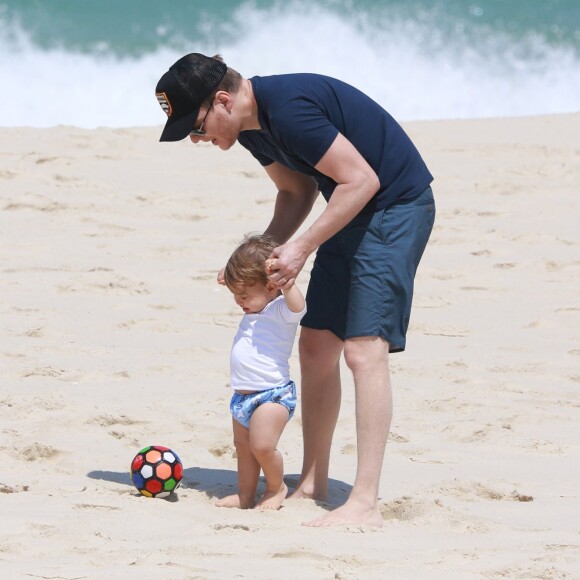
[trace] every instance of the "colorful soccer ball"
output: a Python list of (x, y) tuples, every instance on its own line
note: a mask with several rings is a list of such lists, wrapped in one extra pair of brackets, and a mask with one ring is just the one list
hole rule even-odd
[(153, 445), (141, 449), (134, 458), (131, 464), (131, 478), (134, 485), (141, 494), (148, 497), (166, 498), (179, 487), (183, 473), (182, 463), (177, 454), (167, 447)]

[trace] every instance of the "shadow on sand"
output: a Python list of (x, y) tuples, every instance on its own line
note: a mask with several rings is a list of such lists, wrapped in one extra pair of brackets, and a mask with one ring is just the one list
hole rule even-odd
[[(218, 469), (210, 468), (192, 467), (184, 470), (181, 488), (194, 489), (205, 494), (208, 498), (220, 499), (235, 492), (237, 485), (237, 472), (233, 470)], [(315, 502), (323, 508), (330, 509), (345, 502), (353, 486), (341, 481), (329, 479), (329, 502)], [(86, 474), (90, 479), (102, 480), (133, 487), (130, 472), (121, 472), (101, 470), (95, 470)], [(284, 479), (291, 493), (299, 481), (299, 474), (287, 474)], [(258, 492), (262, 492), (265, 484), (262, 476), (259, 481)], [(168, 501), (178, 501), (177, 494), (172, 494)]]

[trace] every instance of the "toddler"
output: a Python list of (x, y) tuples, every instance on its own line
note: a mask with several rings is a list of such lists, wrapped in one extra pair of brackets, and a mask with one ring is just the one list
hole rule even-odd
[[(278, 245), (273, 239), (263, 235), (247, 236), (231, 256), (223, 273), (223, 281), (244, 313), (233, 342), (230, 359), (231, 374), (230, 385), (234, 392), (230, 404), (238, 469), (238, 493), (219, 500), (216, 505), (223, 507), (280, 509), (288, 491), (283, 479), (283, 457), (276, 447), (285, 426), (294, 413), (296, 405), (296, 387), (289, 375), (289, 362), (299, 321), (306, 312), (305, 299), (296, 284), (286, 284), (280, 288), (266, 277), (269, 273), (268, 258)], [(267, 489), (256, 504), (256, 492), (260, 471), (263, 471)]]

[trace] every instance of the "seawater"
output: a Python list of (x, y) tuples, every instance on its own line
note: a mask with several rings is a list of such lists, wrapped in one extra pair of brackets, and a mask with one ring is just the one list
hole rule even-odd
[(580, 111), (580, 1), (576, 0), (351, 0), (291, 1), (175, 0), (168, 2), (143, 0), (0, 0), (0, 126), (27, 126), (44, 127), (66, 124), (89, 128), (160, 125), (164, 118), (153, 94), (157, 79), (176, 59), (188, 52), (218, 53), (245, 76), (309, 71), (336, 76), (362, 89), (402, 121), (410, 120), (547, 114)]

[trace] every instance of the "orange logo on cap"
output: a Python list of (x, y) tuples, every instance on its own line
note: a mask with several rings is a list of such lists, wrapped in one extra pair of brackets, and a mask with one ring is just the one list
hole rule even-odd
[(170, 102), (165, 93), (156, 93), (156, 97), (161, 107), (168, 117), (171, 117), (172, 111), (172, 107)]

